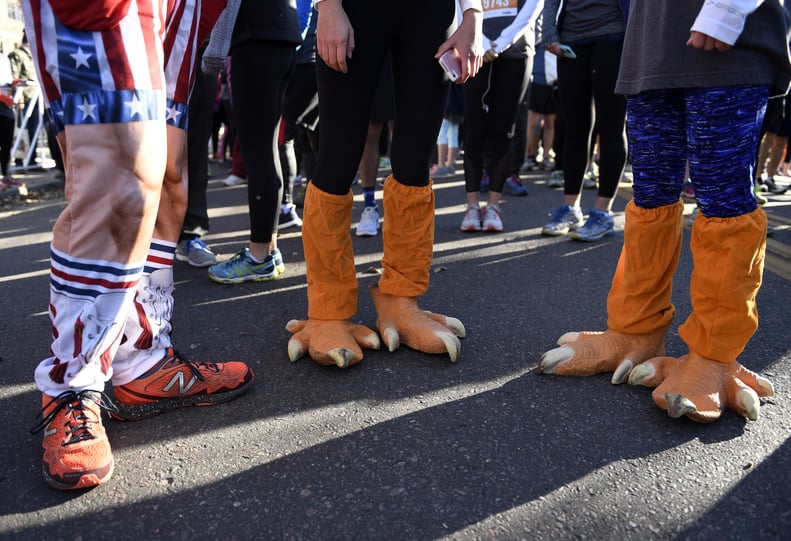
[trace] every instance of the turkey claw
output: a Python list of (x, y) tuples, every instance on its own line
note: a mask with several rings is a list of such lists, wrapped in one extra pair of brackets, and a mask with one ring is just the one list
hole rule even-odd
[(438, 354), (447, 353), (452, 363), (457, 362), (461, 348), (459, 337), (466, 336), (466, 329), (460, 320), (420, 309), (415, 297), (404, 297), (382, 293), (377, 286), (371, 286), (370, 291), (378, 315), (376, 325), (388, 350), (392, 352), (402, 344), (419, 351)]
[(287, 323), (286, 329), (293, 334), (288, 343), (288, 354), (291, 362), (295, 362), (307, 353), (315, 362), (324, 365), (346, 368), (360, 362), (363, 357), (362, 348), (371, 349), (380, 349), (381, 341), (376, 333), (363, 325), (354, 324), (346, 320), (327, 320), (310, 319), (306, 320), (292, 320)]
[(548, 351), (543, 354), (539, 362), (538, 369), (539, 373), (554, 374), (557, 366), (571, 359), (574, 355), (574, 351), (571, 347), (563, 346)]

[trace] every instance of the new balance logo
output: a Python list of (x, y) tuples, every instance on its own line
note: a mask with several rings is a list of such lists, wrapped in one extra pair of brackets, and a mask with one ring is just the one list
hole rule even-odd
[(186, 375), (182, 372), (177, 372), (173, 377), (167, 385), (165, 386), (164, 391), (166, 392), (170, 391), (178, 382), (179, 394), (184, 394), (188, 393), (191, 388), (195, 383), (197, 379), (197, 377), (193, 375), (189, 382), (185, 383), (184, 379)]

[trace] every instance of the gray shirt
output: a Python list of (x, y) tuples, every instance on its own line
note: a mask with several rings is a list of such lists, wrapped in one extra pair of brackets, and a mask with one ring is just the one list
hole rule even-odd
[(554, 42), (568, 44), (583, 41), (596, 41), (597, 37), (623, 33), (624, 29), (624, 23), (623, 14), (617, 0), (545, 0), (543, 15), (543, 26), (542, 43), (545, 47)]
[(734, 46), (728, 52), (706, 51), (686, 46), (690, 31), (704, 0), (632, 0), (622, 55), (616, 93), (633, 94), (648, 90), (676, 88), (694, 88), (741, 85), (768, 85), (773, 87), (773, 94), (785, 94), (791, 79), (791, 65), (789, 61), (788, 28), (789, 14), (779, 1), (766, 1), (754, 12), (747, 16), (744, 30)]

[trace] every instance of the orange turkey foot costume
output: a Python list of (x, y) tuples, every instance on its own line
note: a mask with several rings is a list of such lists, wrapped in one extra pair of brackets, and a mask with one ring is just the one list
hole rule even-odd
[(652, 399), (673, 418), (685, 416), (696, 422), (714, 422), (724, 409), (731, 409), (750, 420), (758, 419), (761, 397), (773, 396), (773, 388), (768, 380), (748, 370), (736, 361), (757, 327), (756, 296), (761, 283), (766, 242), (767, 217), (761, 208), (741, 216), (711, 219), (701, 215), (694, 222), (690, 244), (694, 265), (689, 287), (693, 312), (679, 328), (679, 334), (691, 352), (679, 359), (664, 356), (664, 337), (675, 312), (671, 299), (672, 280), (678, 261), (681, 242), (682, 203), (652, 209), (638, 208), (633, 201), (627, 204), (624, 243), (608, 299), (608, 330), (602, 333), (566, 333), (557, 343), (561, 346), (544, 353), (538, 365), (538, 372), (562, 375), (587, 375), (613, 371), (612, 383), (640, 384), (655, 388)]
[[(362, 348), (379, 349), (381, 344), (379, 336), (368, 328), (348, 321), (357, 311), (357, 281), (350, 232), (353, 194), (336, 195), (324, 192), (312, 182), (308, 185), (304, 206), (303, 241), (307, 270), (308, 294), (308, 320), (291, 320), (286, 327), (292, 334), (288, 347), (289, 357), (294, 362), (306, 353), (317, 363), (345, 368), (361, 361), (363, 357)], [(370, 288), (377, 312), (377, 326), (390, 352), (402, 344), (423, 352), (439, 354), (448, 353), (452, 362), (456, 362), (461, 348), (459, 338), (465, 336), (464, 326), (459, 320), (420, 310), (416, 299), (425, 294), (428, 288), (434, 238), (434, 194), (431, 186), (409, 186), (402, 184), (391, 175), (384, 184), (383, 208), (386, 218), (383, 228), (384, 255), (382, 261), (384, 270), (378, 285)]]

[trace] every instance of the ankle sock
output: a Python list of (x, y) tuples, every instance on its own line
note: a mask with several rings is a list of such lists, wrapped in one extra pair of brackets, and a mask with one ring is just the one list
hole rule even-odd
[(375, 194), (376, 188), (374, 187), (369, 188), (365, 187), (362, 190), (364, 197), (364, 207), (375, 207), (376, 205), (375, 198)]

